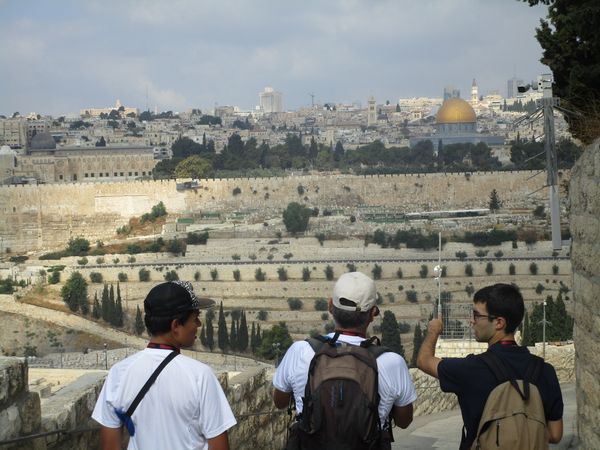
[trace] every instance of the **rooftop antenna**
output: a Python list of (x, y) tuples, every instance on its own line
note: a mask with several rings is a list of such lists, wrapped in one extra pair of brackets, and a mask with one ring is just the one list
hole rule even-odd
[(307, 94), (311, 97), (311, 107), (315, 108), (314, 107), (314, 101), (315, 95), (316, 94), (312, 93)]
[(543, 74), (538, 76), (537, 85), (533, 83), (525, 86), (518, 86), (518, 92), (522, 93), (527, 91), (529, 88), (542, 91), (543, 96), (536, 111), (515, 122), (515, 127), (525, 122), (532, 125), (534, 120), (543, 116), (544, 132), (544, 150), (546, 154), (547, 186), (549, 190), (549, 202), (551, 222), (552, 246), (554, 250), (560, 250), (562, 247), (562, 242), (560, 228), (560, 218), (558, 184), (557, 154), (556, 150), (555, 139), (554, 116), (553, 112), (554, 108), (564, 111), (559, 106), (559, 99), (553, 96), (552, 88), (553, 78), (552, 74)]

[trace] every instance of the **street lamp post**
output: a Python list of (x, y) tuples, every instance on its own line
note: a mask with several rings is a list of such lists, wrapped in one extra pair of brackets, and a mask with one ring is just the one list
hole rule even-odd
[(105, 368), (105, 370), (108, 370), (107, 353), (107, 343), (105, 343), (103, 344), (104, 350)]

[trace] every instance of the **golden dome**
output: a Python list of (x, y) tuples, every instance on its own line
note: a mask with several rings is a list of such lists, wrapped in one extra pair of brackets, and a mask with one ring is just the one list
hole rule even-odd
[(451, 98), (444, 101), (444, 102), (438, 111), (436, 117), (436, 121), (438, 124), (453, 123), (476, 123), (476, 116), (473, 109), (466, 101), (459, 98)]

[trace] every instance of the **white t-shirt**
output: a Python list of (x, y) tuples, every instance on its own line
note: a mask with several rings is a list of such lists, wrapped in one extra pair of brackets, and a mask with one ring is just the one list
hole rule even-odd
[[(415, 401), (417, 397), (416, 392), (405, 361), (401, 356), (393, 352), (385, 352), (376, 359), (378, 370), (378, 374), (380, 401), (378, 410), (382, 425), (386, 421), (393, 406), (406, 406)], [(297, 413), (301, 412), (303, 408), (302, 398), (304, 394), (308, 376), (309, 365), (315, 353), (309, 343), (305, 341), (297, 341), (289, 348), (276, 371), (273, 381), (273, 386), (280, 391), (288, 393), (294, 392)], [(338, 341), (358, 346), (364, 339), (358, 336), (340, 335)], [(332, 337), (333, 332), (327, 336)]]
[[(211, 369), (204, 364), (180, 354), (165, 367), (133, 413), (132, 419), (135, 425), (135, 435), (130, 439), (128, 449), (182, 449), (208, 449), (207, 439), (216, 437), (236, 424), (236, 420), (220, 385)], [(167, 350), (147, 348), (117, 363), (110, 370), (93, 411), (92, 418), (104, 426), (116, 429), (122, 425), (115, 412), (115, 408), (126, 411), (150, 376), (163, 359), (171, 352)]]

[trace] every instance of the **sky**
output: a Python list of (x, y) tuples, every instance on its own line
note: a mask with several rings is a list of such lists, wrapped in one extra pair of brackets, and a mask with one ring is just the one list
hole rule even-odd
[(506, 95), (506, 81), (515, 75), (527, 82), (549, 70), (538, 61), (543, 53), (535, 37), (535, 28), (547, 11), (545, 6), (532, 7), (516, 0), (83, 0), (0, 0), (0, 114), (10, 115), (14, 112), (59, 115), (78, 113), (81, 108), (113, 106), (118, 98), (123, 105), (161, 111), (183, 111), (196, 107), (208, 112), (216, 105), (234, 105), (245, 111), (259, 104), (258, 94), (267, 85), (282, 93), (286, 111), (310, 105), (313, 93), (315, 103), (365, 103), (372, 94), (379, 104), (408, 97), (441, 97), (445, 86), (452, 85), (460, 89), (462, 98), (469, 98), (472, 79), (477, 79), (480, 95), (494, 91)]

